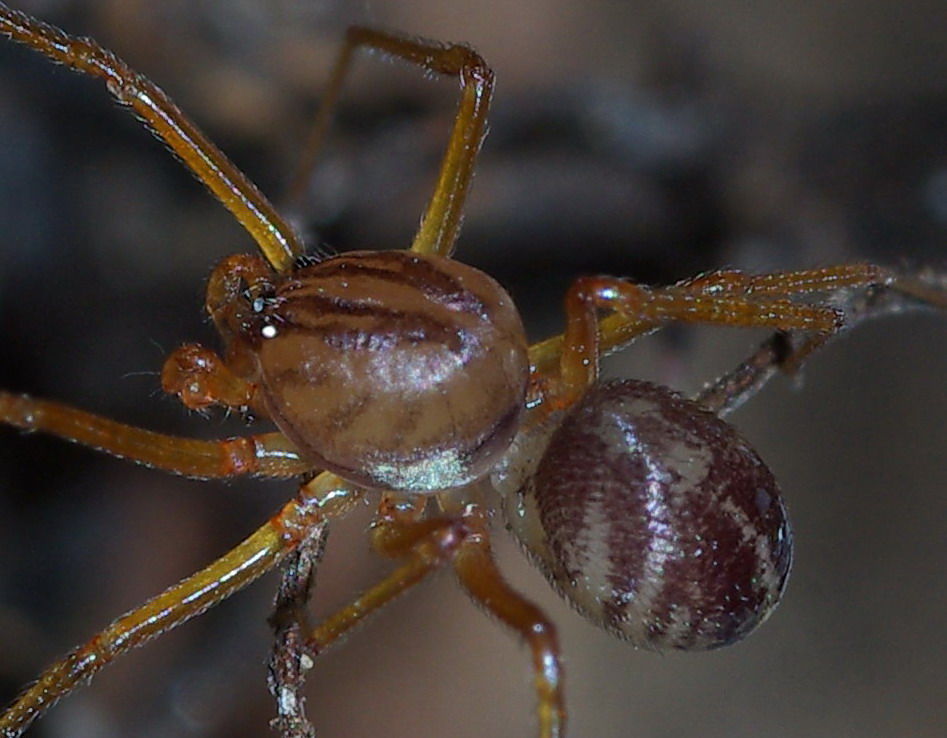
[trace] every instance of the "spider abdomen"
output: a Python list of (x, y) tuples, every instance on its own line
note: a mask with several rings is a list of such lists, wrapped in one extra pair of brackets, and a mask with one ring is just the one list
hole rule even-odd
[(531, 535), (520, 536), (536, 554), (552, 583), (590, 620), (643, 648), (707, 650), (734, 642), (745, 636), (769, 615), (783, 591), (792, 559), (791, 530), (774, 476), (751, 447), (728, 425), (696, 404), (663, 387), (635, 380), (597, 384), (566, 414), (521, 494), (537, 520)]
[(351, 481), (368, 486), (412, 491), (435, 490), (466, 484), (484, 474), (509, 445), (522, 414), (528, 373), (527, 346), (521, 320), (509, 296), (492, 278), (474, 268), (446, 258), (399, 251), (354, 252), (298, 269), (282, 282), (262, 313), (257, 353), (263, 391), (268, 410), (279, 427), (317, 463)]

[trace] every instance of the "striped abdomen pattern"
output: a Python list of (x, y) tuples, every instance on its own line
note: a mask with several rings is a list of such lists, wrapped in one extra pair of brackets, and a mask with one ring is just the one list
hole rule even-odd
[(514, 528), (555, 587), (584, 615), (606, 629), (644, 648), (700, 650), (726, 645), (744, 637), (769, 615), (782, 594), (792, 560), (791, 530), (774, 477), (755, 451), (726, 422), (666, 388), (635, 380), (597, 384), (563, 417), (534, 467), (522, 470), (518, 501), (506, 504)]
[(285, 279), (261, 312), (256, 351), (267, 410), (281, 429), (317, 464), (365, 486), (414, 491), (436, 490), (465, 484), (484, 474), (510, 443), (522, 413), (528, 373), (527, 344), (519, 316), (508, 294), (487, 274), (450, 259), (401, 251), (353, 252), (320, 263), (302, 266)]

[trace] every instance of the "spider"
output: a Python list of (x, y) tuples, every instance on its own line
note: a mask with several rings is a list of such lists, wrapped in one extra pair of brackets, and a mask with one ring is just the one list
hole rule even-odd
[[(442, 566), (451, 566), (470, 595), (526, 641), (532, 659), (540, 737), (564, 734), (565, 709), (560, 651), (555, 628), (542, 611), (508, 586), (493, 561), (489, 520), (499, 492), (511, 527), (556, 588), (587, 618), (642, 647), (696, 649), (714, 648), (740, 639), (768, 616), (782, 592), (790, 560), (790, 533), (775, 482), (757, 455), (719, 418), (759, 389), (778, 369), (793, 371), (842, 329), (868, 316), (916, 304), (947, 307), (943, 286), (925, 275), (901, 275), (867, 263), (758, 275), (722, 270), (657, 289), (610, 277), (580, 277), (567, 294), (564, 334), (528, 346), (513, 300), (491, 277), (452, 258), (493, 90), (493, 73), (475, 51), (362, 28), (350, 28), (307, 152), (318, 151), (354, 50), (368, 48), (460, 81), (462, 97), (433, 195), (409, 250), (357, 252), (330, 258), (310, 255), (280, 214), (159, 89), (91, 40), (75, 38), (0, 4), (0, 31), (74, 69), (99, 78), (174, 151), (254, 238), (262, 255), (232, 255), (213, 269), (205, 305), (224, 342), (222, 354), (194, 344), (173, 351), (162, 370), (162, 386), (191, 410), (218, 405), (272, 420), (277, 431), (211, 442), (164, 436), (32, 397), (0, 392), (0, 421), (30, 431), (43, 431), (168, 472), (205, 479), (251, 476), (300, 479), (299, 493), (255, 533), (222, 558), (124, 616), (51, 667), (0, 717), (3, 735), (19, 735), (44, 711), (119, 655), (205, 611), (320, 537), (327, 523), (348, 514), (365, 497), (378, 501), (370, 538), (375, 551), (398, 561), (392, 573), (335, 615), (304, 632), (305, 659), (324, 651), (365, 617)], [(605, 354), (674, 322), (770, 328), (779, 333), (752, 356), (691, 401), (653, 384), (600, 381), (599, 360)], [(592, 512), (662, 533), (643, 546), (666, 562), (639, 575), (630, 553), (589, 520)], [(663, 488), (666, 499), (657, 515), (637, 504), (637, 490)], [(741, 534), (725, 553), (715, 552), (736, 520)], [(723, 579), (699, 567), (700, 556), (714, 569), (737, 562)], [(712, 506), (679, 508), (685, 490)], [(629, 581), (647, 578), (644, 597)], [(806, 299), (828, 293), (834, 303)]]

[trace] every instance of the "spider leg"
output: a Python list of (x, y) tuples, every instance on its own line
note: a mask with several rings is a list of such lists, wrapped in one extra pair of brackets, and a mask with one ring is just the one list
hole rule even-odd
[[(532, 346), (529, 351), (534, 373), (541, 380), (555, 373), (558, 358), (559, 382), (552, 393), (557, 404), (570, 405), (598, 375), (598, 359), (610, 349), (627, 343), (670, 322), (704, 323), (720, 325), (770, 327), (782, 331), (802, 331), (813, 335), (804, 353), (799, 353), (793, 363), (782, 365), (789, 372), (846, 324), (844, 312), (834, 307), (795, 302), (793, 298), (820, 291), (842, 297), (849, 290), (865, 291), (886, 288), (935, 307), (946, 306), (945, 290), (927, 280), (897, 274), (869, 264), (855, 264), (751, 276), (733, 270), (711, 273), (667, 287), (651, 288), (611, 277), (586, 277), (576, 280), (566, 297), (567, 324), (564, 334)], [(613, 314), (598, 320), (599, 309), (613, 310)]]
[(422, 519), (423, 502), (407, 509), (403, 500), (396, 505), (383, 500), (372, 534), (373, 548), (384, 556), (403, 560), (403, 564), (380, 582), (311, 630), (306, 649), (315, 657), (348, 633), (367, 616), (383, 607), (445, 563), (452, 562), (461, 583), (471, 596), (499, 619), (519, 633), (530, 647), (533, 657), (536, 687), (539, 698), (540, 738), (554, 738), (562, 734), (565, 722), (559, 649), (555, 628), (538, 607), (527, 601), (504, 581), (493, 559), (487, 522), (481, 505), (473, 495), (467, 496), (454, 489), (450, 494), (438, 497), (446, 516)]
[[(723, 418), (762, 389), (778, 372), (795, 373), (813, 353), (824, 345), (830, 336), (778, 332), (761, 344), (755, 352), (739, 365), (704, 388), (694, 399)], [(893, 275), (890, 283), (886, 288), (848, 293), (841, 302), (834, 303), (844, 312), (846, 331), (867, 320), (912, 310), (931, 308), (947, 310), (947, 277), (940, 275), (939, 280), (933, 274), (924, 273), (916, 275)]]
[(269, 262), (279, 272), (284, 273), (290, 270), (296, 257), (305, 251), (293, 230), (266, 198), (156, 85), (91, 39), (75, 37), (0, 3), (0, 32), (11, 38), (76, 71), (104, 80), (109, 91), (121, 104), (129, 107), (160, 138), (171, 148), (191, 171), (201, 180), (252, 236)]
[(376, 552), (389, 558), (400, 559), (403, 563), (386, 577), (347, 605), (311, 629), (306, 640), (306, 649), (315, 656), (323, 652), (371, 614), (380, 609), (421, 581), (429, 574), (451, 559), (459, 544), (469, 533), (462, 516), (446, 516), (422, 519), (425, 498), (418, 497), (419, 502), (407, 505), (393, 504), (394, 497), (386, 495), (382, 500), (371, 534), (372, 545)]
[(539, 738), (557, 738), (565, 733), (566, 714), (563, 690), (563, 676), (557, 632), (554, 625), (540, 608), (515, 591), (505, 580), (497, 567), (493, 556), (485, 510), (477, 495), (454, 495), (439, 497), (445, 512), (463, 515), (466, 524), (473, 532), (462, 540), (453, 558), (453, 566), (462, 585), (472, 597), (488, 611), (518, 634), (530, 649), (533, 663), (534, 683), (538, 698)]
[(667, 289), (684, 289), (690, 292), (701, 290), (710, 295), (763, 296), (775, 296), (782, 297), (873, 285), (887, 286), (896, 280), (896, 276), (888, 270), (876, 265), (857, 263), (821, 268), (760, 274), (747, 274), (738, 270), (722, 270), (705, 274), (679, 283)]
[(17, 427), (29, 432), (42, 431), (144, 465), (184, 476), (207, 479), (251, 475), (267, 477), (289, 477), (311, 471), (312, 465), (302, 457), (294, 445), (278, 432), (213, 441), (207, 441), (167, 435), (131, 426), (51, 401), (0, 391), (0, 422)]
[(598, 376), (599, 360), (597, 309), (610, 309), (622, 315), (628, 322), (631, 335), (646, 332), (668, 322), (704, 323), (737, 326), (762, 326), (785, 330), (798, 330), (830, 335), (841, 326), (841, 315), (835, 309), (801, 304), (766, 294), (757, 300), (749, 289), (734, 290), (732, 273), (727, 272), (719, 294), (714, 292), (712, 283), (684, 284), (655, 289), (609, 277), (581, 277), (574, 282), (566, 297), (567, 320), (561, 360), (560, 385), (556, 393), (559, 401), (567, 405), (573, 403)]
[(301, 488), (299, 495), (287, 504), (269, 521), (232, 550), (202, 570), (166, 590), (142, 606), (120, 617), (99, 633), (42, 673), (0, 717), (0, 735), (9, 738), (20, 736), (35, 719), (78, 686), (88, 681), (104, 666), (120, 655), (170, 630), (203, 612), (249, 584), (274, 567), (304, 539), (313, 528), (350, 510), (360, 496), (331, 474), (324, 473)]
[(486, 119), (493, 91), (494, 75), (480, 55), (466, 45), (447, 45), (362, 27), (350, 27), (347, 32), (344, 44), (335, 64), (327, 91), (317, 116), (298, 170), (289, 188), (287, 200), (296, 207), (303, 197), (318, 151), (327, 132), (354, 50), (362, 47), (395, 57), (420, 67), (428, 74), (458, 77), (462, 87), (461, 100), (433, 194), (410, 250), (450, 256), (462, 223), (464, 208), (477, 157), (486, 132)]
[[(882, 312), (893, 312), (914, 307), (940, 309), (947, 309), (947, 276), (928, 270), (915, 274), (899, 274), (882, 270), (883, 285), (861, 285), (865, 287), (884, 287), (879, 292), (885, 299), (871, 298), (870, 303), (875, 304), (892, 302), (894, 306)], [(603, 356), (626, 346), (636, 338), (659, 328), (662, 323), (656, 322), (649, 326), (618, 313), (613, 313), (598, 319), (598, 337), (599, 355)], [(531, 345), (529, 351), (530, 362), (535, 376), (548, 376), (559, 368), (566, 334), (559, 334)], [(853, 321), (857, 322), (861, 320), (851, 306), (857, 305), (859, 300), (846, 300), (844, 308), (846, 327)], [(713, 275), (732, 275), (736, 272), (726, 271), (700, 277), (681, 284), (709, 285)], [(864, 317), (871, 317), (878, 313), (874, 310), (868, 310)], [(812, 269), (809, 273), (821, 271)], [(835, 287), (843, 287), (836, 282)], [(851, 310), (855, 315), (848, 315)]]

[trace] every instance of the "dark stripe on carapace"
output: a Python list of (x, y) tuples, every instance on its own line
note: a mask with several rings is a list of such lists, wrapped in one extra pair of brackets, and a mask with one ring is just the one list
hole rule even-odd
[(359, 349), (380, 350), (402, 344), (415, 345), (426, 342), (444, 345), (451, 351), (458, 352), (462, 350), (466, 333), (454, 320), (444, 321), (423, 312), (411, 312), (317, 296), (308, 296), (300, 299), (289, 299), (281, 305), (280, 316), (284, 328), (322, 338), (327, 344), (345, 349)]
[(381, 252), (358, 252), (342, 256), (298, 270), (280, 291), (287, 296), (293, 296), (294, 292), (320, 288), (320, 280), (348, 280), (363, 279), (412, 288), (430, 300), (453, 309), (483, 315), (487, 307), (480, 297), (464, 287), (458, 280), (431, 261), (410, 252), (400, 251), (385, 251)]

